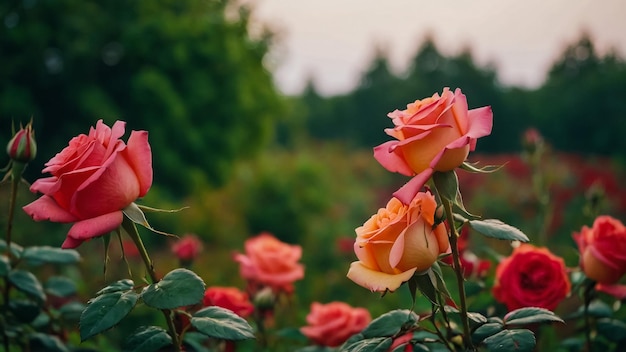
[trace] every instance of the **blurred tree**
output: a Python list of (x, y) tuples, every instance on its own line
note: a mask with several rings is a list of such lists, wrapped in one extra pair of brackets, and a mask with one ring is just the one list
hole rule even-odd
[(618, 156), (626, 161), (626, 141), (623, 137), (626, 133), (626, 95), (626, 63), (614, 53), (610, 52), (603, 57), (598, 54), (588, 34), (583, 33), (578, 41), (566, 47), (560, 59), (555, 62), (550, 71), (547, 80), (543, 86), (533, 93), (531, 104), (533, 121), (551, 143), (558, 149), (578, 152), (586, 154), (598, 154)]
[[(194, 185), (207, 179), (211, 184), (220, 184), (228, 174), (233, 160), (256, 151), (271, 134), (275, 117), (281, 114), (283, 103), (272, 82), (271, 73), (262, 65), (272, 38), (267, 30), (252, 37), (249, 30), (250, 10), (229, 0), (123, 1), (88, 2), (77, 0), (29, 0), (0, 5), (3, 24), (0, 28), (0, 50), (3, 59), (0, 68), (0, 125), (10, 127), (12, 119), (26, 121), (33, 115), (41, 153), (31, 168), (28, 178), (38, 177), (41, 164), (63, 148), (72, 136), (83, 133), (101, 117), (108, 125), (117, 119), (128, 121), (127, 129), (148, 130), (153, 151), (155, 183), (165, 185), (179, 193), (190, 191)], [(0, 130), (2, 141), (9, 137), (8, 127)]]

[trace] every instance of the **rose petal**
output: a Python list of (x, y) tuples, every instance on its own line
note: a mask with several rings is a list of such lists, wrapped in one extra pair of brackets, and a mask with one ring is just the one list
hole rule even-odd
[(432, 168), (428, 168), (419, 174), (415, 176), (403, 186), (395, 192), (394, 191), (393, 196), (399, 199), (403, 203), (408, 205), (432, 175), (434, 171)]
[(126, 150), (123, 152), (136, 174), (140, 184), (140, 192), (139, 197), (143, 197), (150, 188), (153, 180), (152, 159), (151, 148), (148, 142), (148, 132), (144, 131), (132, 131), (128, 141)]
[(389, 141), (378, 146), (374, 148), (374, 157), (383, 167), (392, 172), (397, 172), (406, 176), (411, 176), (415, 173), (408, 165), (402, 156), (396, 152), (392, 151), (399, 141)]
[(618, 284), (610, 285), (598, 283), (595, 287), (596, 290), (610, 295), (620, 300), (622, 300), (626, 299), (626, 285), (620, 285)]
[(392, 292), (398, 289), (402, 283), (407, 281), (412, 277), (416, 270), (415, 268), (406, 271), (395, 275), (374, 271), (366, 267), (359, 261), (351, 263), (347, 276), (347, 277), (359, 285), (369, 289), (373, 292), (381, 292), (390, 291)]
[(58, 205), (51, 196), (44, 195), (31, 203), (23, 207), (23, 210), (36, 221), (49, 220), (54, 222), (67, 223), (77, 221), (76, 217)]
[(89, 219), (78, 221), (70, 228), (65, 241), (62, 246), (62, 248), (75, 248), (83, 241), (95, 237), (100, 236), (112, 231), (120, 226), (123, 220), (123, 215), (122, 211), (117, 211)]
[(470, 124), (470, 128), (466, 135), (472, 138), (477, 138), (489, 135), (492, 131), (493, 119), (493, 114), (492, 110), (490, 106), (486, 106), (484, 107), (478, 108), (470, 110), (468, 112)]

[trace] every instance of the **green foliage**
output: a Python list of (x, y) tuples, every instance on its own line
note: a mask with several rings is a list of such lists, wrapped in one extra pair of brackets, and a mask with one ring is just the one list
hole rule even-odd
[(116, 325), (133, 309), (139, 298), (139, 294), (131, 290), (126, 291), (118, 291), (102, 294), (89, 301), (86, 308), (83, 312), (80, 319), (80, 330), (81, 340), (83, 341), (104, 331)]
[(146, 305), (154, 308), (163, 309), (171, 309), (196, 304), (201, 301), (205, 290), (205, 285), (202, 279), (196, 273), (187, 269), (179, 268), (171, 271), (167, 274), (161, 280), (146, 287), (142, 292), (141, 297)]
[[(182, 197), (197, 186), (217, 185), (226, 180), (235, 159), (254, 154), (271, 136), (274, 122), (283, 109), (283, 103), (263, 62), (273, 39), (267, 31), (251, 35), (248, 30), (250, 11), (230, 1), (213, 1), (193, 0), (153, 2), (115, 0), (95, 3), (76, 0), (44, 0), (33, 2), (20, 2), (8, 9), (8, 15), (19, 18), (15, 25), (0, 27), (0, 52), (4, 53), (0, 76), (0, 125), (11, 126), (11, 119), (24, 120), (33, 117), (40, 153), (27, 171), (26, 179), (38, 178), (43, 163), (64, 147), (72, 136), (84, 133), (101, 118), (109, 124), (118, 119), (128, 121), (127, 129), (148, 130), (154, 156), (155, 183), (177, 190), (169, 196)], [(8, 140), (8, 127), (0, 129), (0, 140)]]
[(167, 346), (172, 345), (172, 341), (167, 331), (159, 327), (153, 326), (145, 326), (137, 329), (132, 335), (128, 337), (124, 344), (124, 351), (141, 352), (150, 352), (159, 350)]
[(503, 330), (483, 340), (483, 344), (487, 347), (488, 351), (493, 352), (502, 352), (513, 351), (528, 352), (533, 351), (536, 343), (535, 337), (532, 331), (525, 329), (515, 329), (513, 330)]
[(191, 324), (201, 333), (213, 338), (224, 340), (231, 340), (235, 341), (255, 338), (254, 331), (247, 321), (235, 314), (231, 311), (220, 307), (213, 306), (202, 309), (195, 313), (191, 319)]
[(413, 312), (408, 310), (393, 310), (386, 313), (373, 320), (361, 333), (366, 338), (395, 336), (401, 331), (404, 326), (410, 327), (416, 324), (419, 320), (419, 316)]
[(525, 242), (529, 242), (528, 237), (520, 230), (497, 219), (486, 219), (484, 220), (470, 220), (469, 223), (470, 227), (480, 233), (488, 237), (504, 240), (518, 241)]
[(58, 248), (47, 246), (33, 246), (31, 247), (27, 247), (22, 253), (22, 259), (26, 261), (31, 265), (41, 265), (46, 263), (55, 264), (74, 264), (79, 262), (80, 256), (76, 250)]

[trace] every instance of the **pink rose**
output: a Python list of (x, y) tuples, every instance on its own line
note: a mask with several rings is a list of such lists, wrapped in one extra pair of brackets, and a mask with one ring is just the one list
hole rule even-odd
[[(409, 332), (405, 334), (395, 338), (391, 346), (387, 351), (392, 352), (400, 351), (405, 352), (411, 352), (413, 351), (413, 347), (410, 342), (412, 340), (413, 336), (413, 332)], [(397, 349), (404, 345), (404, 348), (400, 350)]]
[(6, 149), (10, 159), (19, 162), (26, 163), (36, 158), (37, 147), (32, 126), (32, 120), (24, 127), (20, 126), (20, 130), (16, 132), (8, 144)]
[(214, 286), (206, 289), (203, 300), (203, 304), (205, 307), (212, 306), (216, 306), (231, 310), (236, 314), (246, 319), (254, 311), (254, 307), (246, 293), (234, 287), (222, 287)]
[(626, 272), (626, 228), (620, 221), (609, 216), (598, 216), (594, 222), (592, 228), (585, 226), (581, 229), (580, 233), (574, 233), (573, 236), (578, 246), (580, 254), (580, 265), (582, 269), (588, 277), (602, 284), (615, 284)]
[(357, 238), (353, 248), (359, 260), (352, 263), (347, 275), (354, 282), (373, 291), (383, 292), (388, 291), (394, 291), (404, 282), (408, 281), (415, 273), (429, 269), (439, 256), (448, 250), (449, 244), (445, 225), (441, 223), (435, 226), (435, 218), (436, 202), (433, 195), (429, 193), (419, 192), (409, 205), (405, 205), (396, 198), (392, 198), (388, 203), (386, 208), (382, 208), (362, 226), (356, 229)]
[(196, 258), (203, 248), (202, 242), (196, 235), (189, 234), (182, 237), (175, 242), (172, 247), (172, 251), (180, 260), (185, 261), (191, 261)]
[(441, 97), (436, 92), (432, 97), (416, 101), (407, 105), (407, 109), (402, 111), (396, 110), (388, 114), (395, 126), (393, 129), (384, 129), (387, 134), (397, 139), (380, 145), (374, 148), (374, 156), (383, 167), (390, 171), (413, 177), (408, 183), (394, 193), (394, 196), (407, 205), (432, 175), (436, 171), (444, 172), (453, 170), (461, 165), (466, 159), (469, 152), (475, 149), (477, 138), (490, 135), (492, 127), (492, 112), (489, 106), (468, 110), (466, 98), (458, 88), (453, 94), (448, 88), (444, 88)]
[(308, 325), (300, 329), (301, 332), (316, 344), (324, 346), (335, 347), (341, 345), (351, 336), (362, 331), (371, 321), (370, 313), (365, 308), (354, 308), (343, 302), (332, 302), (327, 304), (323, 304), (316, 302), (312, 302), (310, 312), (306, 318)]
[(553, 254), (546, 248), (538, 248), (528, 244), (523, 244), (513, 250), (512, 255), (500, 262), (496, 270), (496, 280), (493, 289), (493, 294), (496, 300), (505, 304), (509, 311), (525, 307), (537, 307), (554, 310), (561, 301), (569, 294), (571, 286), (563, 259)]
[(245, 241), (245, 254), (237, 253), (234, 258), (240, 265), (240, 273), (243, 278), (254, 283), (272, 287), (275, 291), (281, 291), (292, 292), (294, 282), (304, 277), (304, 266), (298, 262), (302, 254), (302, 250), (300, 246), (288, 244), (280, 241), (272, 235), (268, 233), (262, 233)]
[(126, 145), (121, 139), (125, 131), (125, 122), (117, 121), (111, 129), (99, 119), (95, 128), (90, 129), (89, 135), (82, 134), (72, 139), (67, 147), (46, 163), (43, 172), (53, 176), (37, 180), (30, 188), (32, 192), (42, 192), (43, 196), (22, 208), (36, 221), (47, 220), (64, 223), (73, 223), (61, 248), (76, 248), (84, 241), (108, 233), (121, 225), (123, 218), (122, 210), (133, 202), (147, 193), (152, 183), (152, 168), (151, 153), (147, 131), (132, 131)]

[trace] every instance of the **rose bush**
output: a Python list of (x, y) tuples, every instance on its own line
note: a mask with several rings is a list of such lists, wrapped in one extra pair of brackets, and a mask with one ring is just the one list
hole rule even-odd
[(304, 278), (304, 266), (298, 262), (302, 255), (302, 248), (297, 245), (290, 245), (279, 240), (269, 233), (262, 233), (245, 241), (245, 254), (237, 253), (234, 257), (235, 261), (240, 264), (240, 275), (254, 285), (269, 286), (276, 291), (293, 292), (293, 282)]
[(30, 188), (32, 192), (39, 192), (44, 195), (22, 209), (36, 221), (47, 220), (64, 223), (75, 223), (70, 229), (61, 248), (75, 248), (86, 240), (105, 234), (119, 227), (123, 219), (122, 209), (128, 206), (138, 198), (144, 196), (151, 187), (153, 177), (151, 151), (148, 141), (148, 131), (132, 131), (126, 145), (121, 139), (125, 131), (125, 121), (116, 121), (111, 129), (100, 120), (92, 127), (88, 135), (82, 134), (72, 139), (67, 147), (47, 162), (42, 172), (53, 176), (36, 180)]
[(371, 321), (370, 313), (365, 308), (354, 308), (343, 302), (333, 302), (326, 304), (322, 304), (318, 302), (313, 302), (309, 313), (306, 318), (308, 325), (300, 328), (300, 331), (312, 341), (319, 345), (333, 347), (339, 346), (343, 343), (351, 336), (362, 331)]
[(588, 277), (602, 284), (615, 284), (626, 272), (626, 227), (618, 220), (609, 216), (600, 216), (595, 219), (592, 227), (583, 226), (579, 233), (573, 233), (573, 237), (578, 246), (580, 254), (580, 267)]
[(248, 295), (244, 292), (235, 287), (227, 287), (216, 286), (207, 288), (204, 294), (203, 303), (204, 307), (211, 306), (216, 306), (231, 310), (236, 314), (244, 318), (246, 318), (251, 315), (254, 310), (254, 306), (250, 301)]
[(509, 311), (525, 307), (537, 307), (554, 310), (561, 301), (569, 294), (571, 286), (563, 259), (554, 255), (546, 248), (539, 248), (529, 244), (522, 244), (514, 249), (511, 255), (500, 262), (496, 269), (496, 276), (493, 291), (495, 299), (506, 305)]
[(382, 144), (374, 148), (374, 156), (381, 165), (390, 171), (414, 177), (393, 195), (407, 205), (435, 171), (450, 171), (460, 166), (466, 159), (470, 151), (475, 149), (477, 138), (490, 135), (492, 127), (492, 112), (489, 106), (469, 110), (465, 95), (457, 88), (454, 93), (445, 87), (440, 97), (436, 92), (432, 97), (416, 101), (407, 105), (407, 110), (395, 110), (387, 115), (392, 119), (395, 128), (385, 129), (385, 133), (397, 139)]
[(354, 249), (359, 261), (352, 263), (347, 275), (354, 282), (373, 291), (383, 292), (388, 291), (395, 291), (403, 282), (407, 281), (417, 272), (423, 271), (431, 267), (441, 253), (445, 253), (449, 248), (446, 226), (442, 223), (435, 226), (435, 218), (436, 202), (434, 197), (431, 193), (419, 192), (409, 205), (405, 205), (396, 198), (392, 198), (387, 204), (386, 208), (382, 208), (362, 225), (355, 230), (357, 235)]

